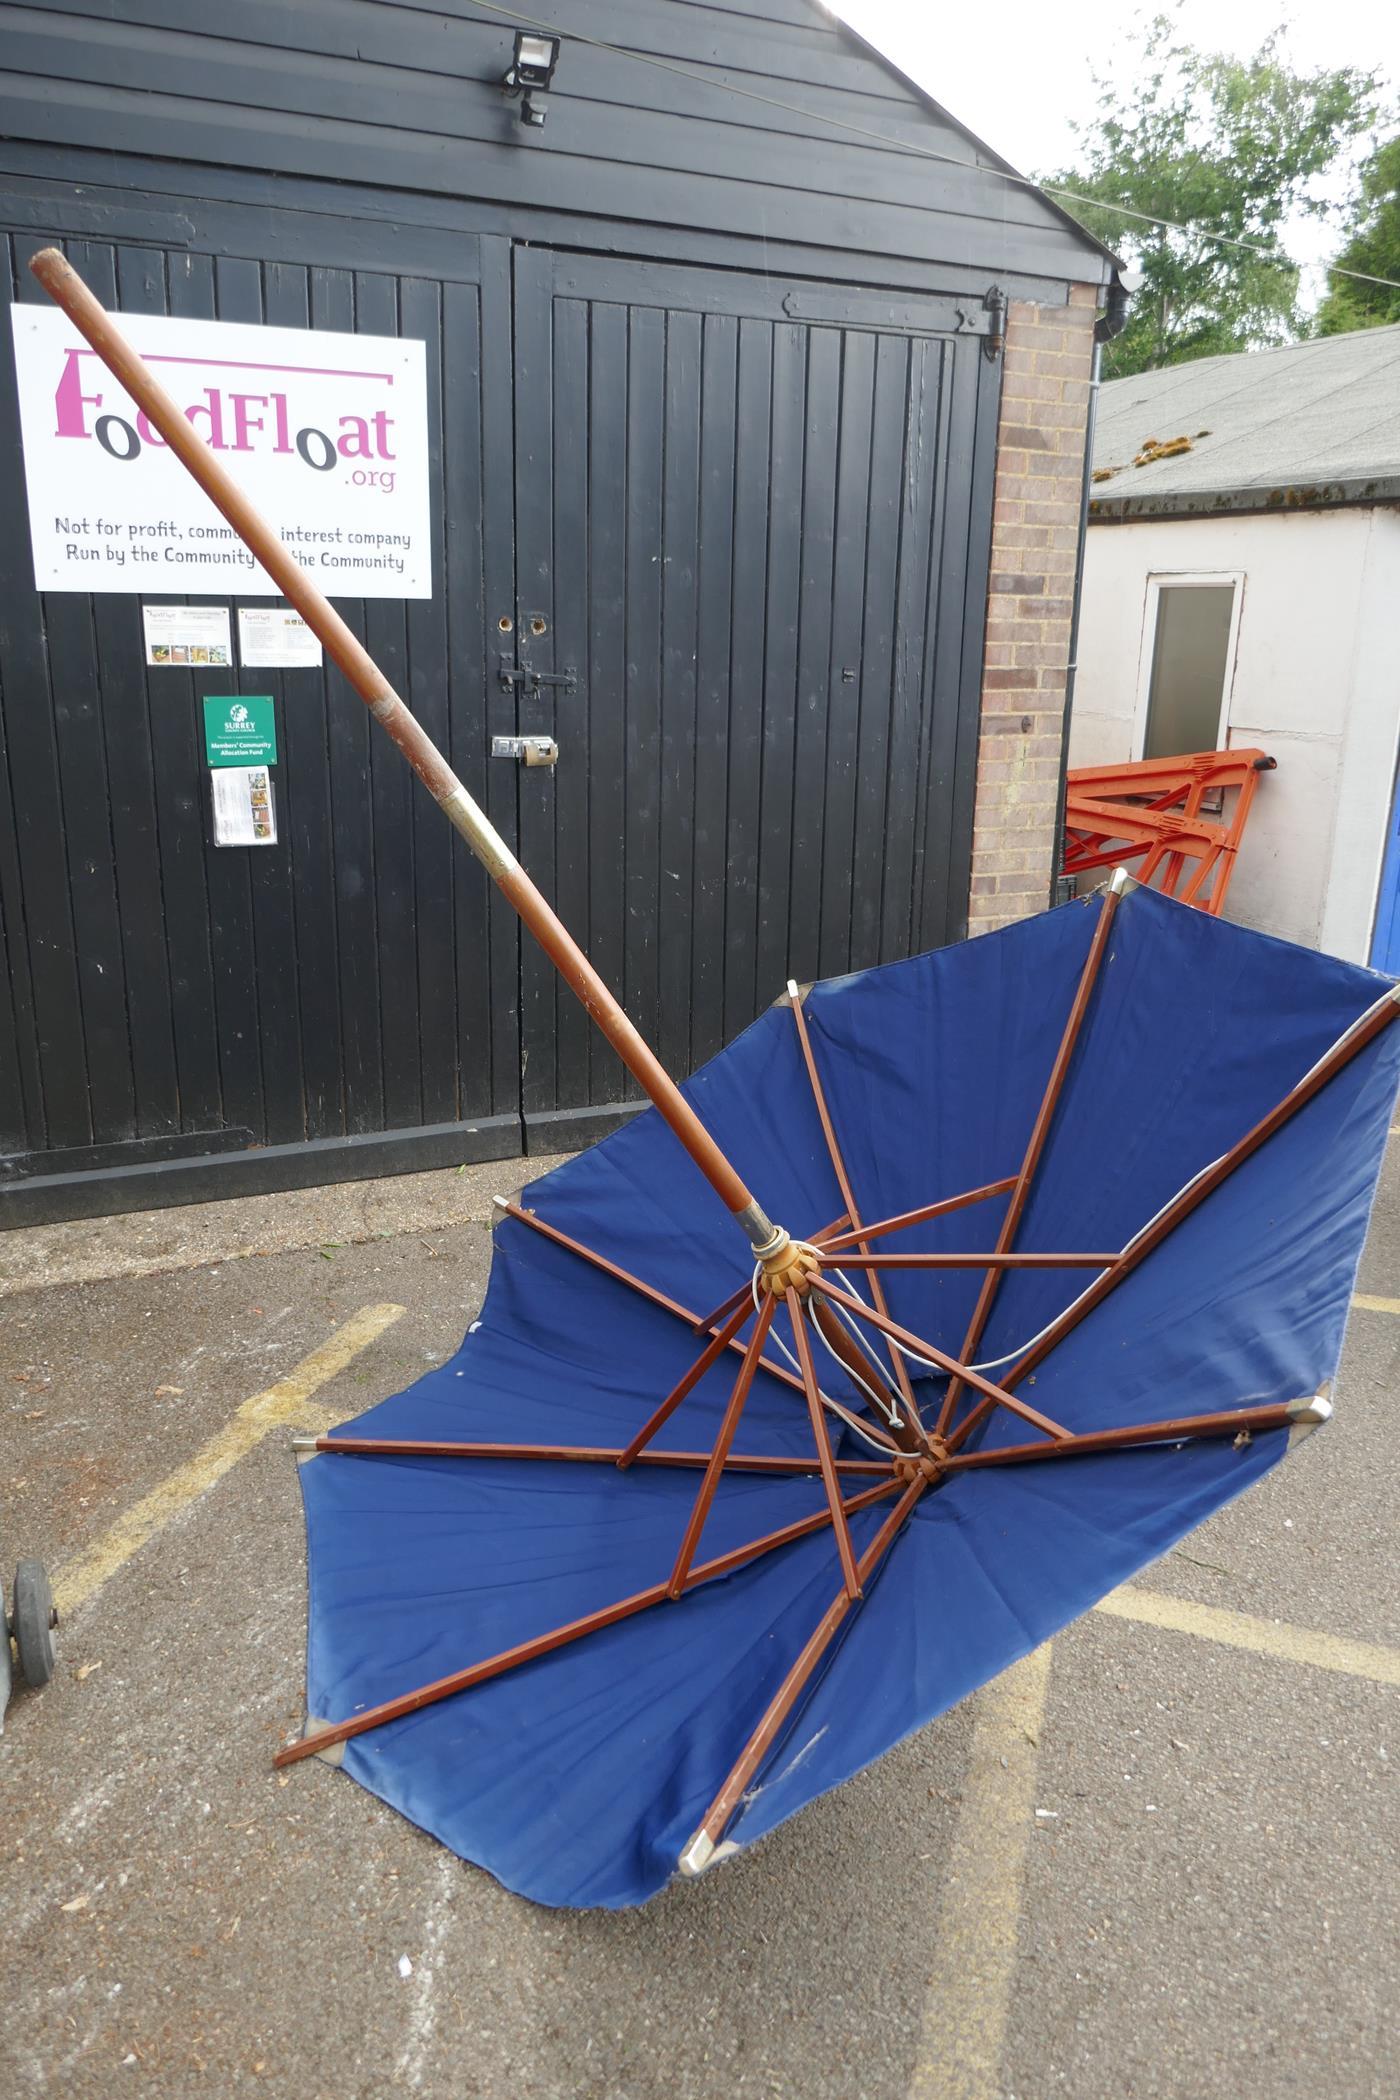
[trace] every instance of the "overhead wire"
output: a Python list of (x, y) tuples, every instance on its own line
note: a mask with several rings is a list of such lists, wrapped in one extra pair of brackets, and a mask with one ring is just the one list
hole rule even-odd
[[(1005, 184), (1039, 192), (1062, 202), (1108, 212), (1132, 221), (1242, 251), (1293, 268), (1290, 257), (1257, 241), (1217, 233), (1190, 221), (1177, 221), (1040, 181), (1007, 168), (993, 167), (908, 140), (892, 138), (888, 133), (742, 86), (709, 71), (619, 45), (514, 9), (497, 0), (472, 0), (473, 7), (529, 28), (713, 88), (736, 97), (916, 157), (986, 175)], [(1328, 263), (1328, 274), (1400, 291), (1400, 281)]]

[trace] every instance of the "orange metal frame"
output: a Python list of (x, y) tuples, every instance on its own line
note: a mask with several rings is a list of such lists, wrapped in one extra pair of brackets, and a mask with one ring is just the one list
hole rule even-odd
[[(1260, 774), (1273, 769), (1276, 762), (1257, 747), (1155, 758), (1124, 765), (1074, 769), (1067, 774), (1063, 873), (1074, 877), (1109, 867), (1128, 865), (1139, 881), (1215, 915), (1220, 915)], [(1233, 791), (1235, 802), (1228, 818), (1203, 811), (1206, 796)]]

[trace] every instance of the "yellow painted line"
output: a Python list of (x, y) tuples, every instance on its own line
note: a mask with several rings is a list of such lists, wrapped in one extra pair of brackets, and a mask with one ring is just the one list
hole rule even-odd
[(1292, 1624), (1263, 1619), (1127, 1585), (1109, 1594), (1095, 1607), (1099, 1612), (1130, 1622), (1182, 1633), (1279, 1660), (1323, 1669), (1390, 1686), (1400, 1686), (1400, 1649), (1332, 1635)]
[(1015, 1973), (1025, 1865), (1032, 1834), (1037, 1757), (1050, 1672), (1050, 1645), (1046, 1644), (980, 1691), (954, 1843), (942, 1891), (934, 1955), (909, 2100), (998, 2100), (1003, 2091), (1001, 2064)]
[(1351, 1302), (1353, 1306), (1368, 1310), (1377, 1311), (1394, 1315), (1400, 1315), (1400, 1298), (1394, 1298), (1354, 1293)]
[(364, 1307), (276, 1383), (242, 1403), (224, 1428), (125, 1514), (105, 1534), (57, 1575), (54, 1585), (56, 1603), (61, 1613), (70, 1614), (86, 1602), (172, 1519), (203, 1494), (275, 1428), (304, 1422), (311, 1397), (402, 1316), (405, 1308), (395, 1303)]

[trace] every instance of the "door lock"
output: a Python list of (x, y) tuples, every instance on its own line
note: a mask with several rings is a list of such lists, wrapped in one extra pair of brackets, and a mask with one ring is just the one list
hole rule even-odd
[(559, 752), (557, 742), (552, 738), (541, 735), (525, 736), (496, 736), (492, 738), (491, 755), (498, 758), (512, 758), (530, 767), (543, 766), (552, 767), (557, 763)]

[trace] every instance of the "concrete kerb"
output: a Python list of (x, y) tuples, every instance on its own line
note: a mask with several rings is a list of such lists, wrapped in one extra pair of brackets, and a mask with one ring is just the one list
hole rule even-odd
[(0, 1235), (0, 1297), (56, 1285), (160, 1274), (215, 1262), (323, 1246), (360, 1244), (379, 1238), (491, 1221), (491, 1197), (504, 1172), (533, 1179), (560, 1162), (552, 1156), (521, 1162), (487, 1162), (406, 1175), (28, 1228)]

